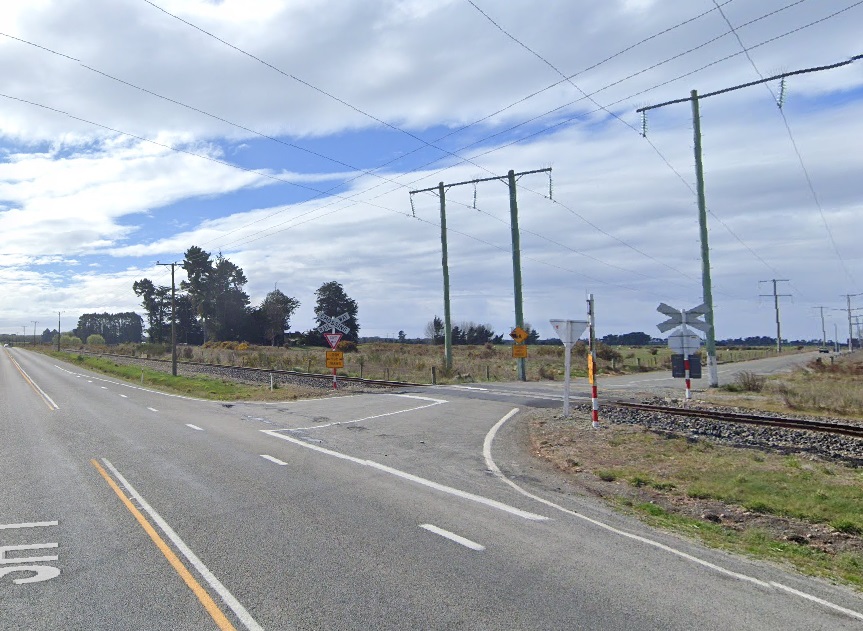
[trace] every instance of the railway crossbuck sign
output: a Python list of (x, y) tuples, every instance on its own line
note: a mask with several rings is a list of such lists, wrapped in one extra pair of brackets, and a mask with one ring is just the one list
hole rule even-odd
[(676, 309), (664, 303), (660, 303), (656, 310), (670, 318), (656, 326), (663, 333), (681, 326), (688, 326), (706, 333), (710, 328), (708, 323), (699, 319), (707, 314), (707, 304), (702, 304), (689, 310), (682, 310)]
[(710, 325), (701, 318), (707, 314), (706, 304), (702, 304), (690, 310), (678, 310), (662, 302), (656, 310), (670, 318), (656, 326), (663, 333), (679, 327), (679, 330), (668, 336), (668, 345), (672, 352), (672, 376), (676, 378), (685, 377), (686, 389), (686, 399), (691, 399), (690, 378), (701, 378), (700, 359), (696, 355), (700, 348), (702, 340), (698, 335), (692, 333), (689, 327), (705, 332), (709, 331)]
[(321, 324), (317, 330), (322, 333), (328, 331), (339, 331), (344, 334), (349, 333), (349, 328), (343, 324), (346, 321), (351, 317), (348, 313), (344, 313), (339, 316), (333, 317), (323, 313), (320, 317)]
[(344, 368), (343, 354), (335, 350), (343, 334), (349, 333), (350, 329), (343, 324), (351, 317), (347, 312), (335, 317), (325, 314), (321, 314), (319, 318), (321, 325), (316, 329), (323, 334), (327, 342), (334, 351), (327, 351), (326, 362), (326, 366), (332, 369), (333, 382), (333, 389), (337, 389), (337, 368)]

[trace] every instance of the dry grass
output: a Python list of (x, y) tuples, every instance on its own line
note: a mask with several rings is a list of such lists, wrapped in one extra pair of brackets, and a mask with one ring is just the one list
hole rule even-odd
[[(453, 370), (447, 374), (443, 369), (443, 346), (417, 344), (371, 343), (359, 345), (357, 352), (344, 353), (345, 366), (340, 373), (346, 376), (425, 383), (431, 383), (434, 366), (438, 383), (455, 383), (493, 381), (511, 381), (516, 379), (516, 362), (511, 355), (511, 345), (453, 346)], [(250, 347), (243, 350), (227, 348), (184, 347), (180, 348), (179, 359), (210, 363), (317, 373), (329, 373), (325, 365), (325, 347)], [(670, 370), (670, 350), (666, 347), (613, 347), (621, 356), (613, 361), (598, 359), (599, 373), (610, 374), (655, 370)], [(535, 346), (530, 346), (527, 364), (527, 380), (563, 380), (564, 350), (562, 346)], [(720, 363), (765, 357), (776, 353), (770, 349), (718, 350), (718, 359)], [(586, 355), (573, 352), (572, 377), (587, 377)], [(169, 353), (151, 353), (150, 357), (167, 357)]]

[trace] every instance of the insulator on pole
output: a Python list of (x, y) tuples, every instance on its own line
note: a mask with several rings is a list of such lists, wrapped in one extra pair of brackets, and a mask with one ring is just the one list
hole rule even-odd
[(410, 201), (412, 213), (412, 215), (415, 219), (416, 216), (415, 213), (415, 209), (412, 194), (410, 197)]
[(551, 171), (548, 172), (549, 178), (549, 194), (548, 196), (550, 200), (553, 200), (553, 187), (552, 176)]
[(473, 194), (473, 209), (475, 209), (476, 211), (477, 205), (476, 206), (477, 201), (477, 186), (475, 182), (473, 184), (474, 189)]
[(642, 110), (641, 115), (641, 135), (646, 138), (647, 132), (647, 112)]
[(777, 106), (781, 109), (783, 108), (786, 92), (786, 78), (784, 77), (780, 80), (779, 95), (777, 101)]

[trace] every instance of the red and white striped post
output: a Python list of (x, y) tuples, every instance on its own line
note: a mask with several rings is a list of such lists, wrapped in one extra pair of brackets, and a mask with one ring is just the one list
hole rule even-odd
[(684, 357), (685, 384), (685, 399), (690, 401), (691, 397), (691, 390), (690, 367), (690, 356), (685, 354)]

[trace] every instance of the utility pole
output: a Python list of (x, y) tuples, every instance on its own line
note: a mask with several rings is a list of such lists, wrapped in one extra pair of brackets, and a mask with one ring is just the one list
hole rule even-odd
[[(853, 338), (852, 317), (851, 298), (863, 295), (863, 293), (859, 293), (855, 294), (847, 294), (843, 295), (846, 299), (847, 308), (848, 326), (848, 347), (849, 353), (853, 351)], [(855, 311), (858, 309), (854, 309)]]
[(703, 169), (701, 155), (701, 140), (699, 100), (790, 76), (827, 70), (845, 66), (863, 58), (863, 55), (857, 55), (845, 61), (830, 65), (787, 72), (781, 74), (699, 95), (696, 90), (691, 90), (689, 97), (668, 101), (635, 110), (646, 118), (646, 111), (678, 103), (691, 102), (692, 107), (696, 170), (702, 262), (702, 280), (703, 300), (706, 307), (705, 320), (708, 325), (706, 348), (708, 356), (709, 383), (710, 387), (718, 387), (718, 371), (716, 355), (714, 317), (709, 261), (709, 248), (707, 240), (706, 207), (705, 203)]
[(819, 306), (814, 308), (820, 309), (820, 313), (822, 332), (822, 346), (827, 347), (826, 333), (824, 313), (825, 306)]
[(58, 311), (58, 325), (57, 346), (57, 352), (60, 352), (60, 347), (61, 325), (61, 313), (62, 312)]
[[(792, 294), (777, 294), (777, 282), (791, 282), (787, 279), (772, 279), (768, 280), (759, 281), (759, 283), (772, 282), (773, 286), (773, 293), (776, 322), (776, 331), (777, 341), (776, 343), (777, 353), (781, 353), (781, 331), (780, 324), (779, 301), (779, 297), (790, 297)], [(759, 294), (760, 297), (769, 297), (769, 295)]]
[[(511, 169), (506, 176), (496, 176), (448, 184), (441, 182), (435, 187), (410, 191), (409, 195), (427, 192), (436, 192), (440, 198), (441, 212), (441, 225), (442, 257), (444, 280), (445, 342), (446, 369), (451, 369), (451, 326), (449, 310), (449, 281), (447, 257), (445, 205), (445, 190), (453, 187), (489, 181), (502, 181), (506, 179), (509, 189), (513, 269), (515, 313), (515, 327), (524, 327), (520, 254), (520, 234), (518, 226), (518, 213), (516, 187), (516, 177), (538, 173), (551, 173), (551, 167), (517, 173)], [(517, 374), (520, 381), (526, 381), (526, 363), (524, 358), (517, 358)]]
[(176, 338), (175, 298), (175, 268), (177, 262), (162, 264), (157, 261), (157, 265), (162, 266), (170, 266), (171, 268), (172, 285), (171, 290), (171, 336), (172, 358), (172, 376), (177, 377), (177, 361)]
[(36, 344), (36, 326), (38, 323), (38, 321), (32, 321), (33, 327), (33, 344), (34, 348)]

